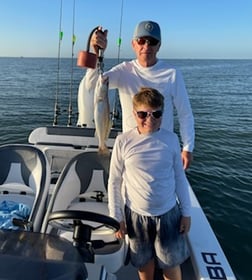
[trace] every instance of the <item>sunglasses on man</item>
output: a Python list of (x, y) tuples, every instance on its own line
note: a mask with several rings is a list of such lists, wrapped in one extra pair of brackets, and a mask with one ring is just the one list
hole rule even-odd
[(139, 37), (141, 38), (137, 38), (136, 40), (139, 46), (140, 45), (145, 45), (147, 42), (147, 45), (152, 46), (156, 46), (159, 42), (159, 40), (149, 37), (151, 38), (149, 38)]

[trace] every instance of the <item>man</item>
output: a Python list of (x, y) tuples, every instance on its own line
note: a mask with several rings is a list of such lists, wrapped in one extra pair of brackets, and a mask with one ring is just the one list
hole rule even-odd
[[(155, 22), (151, 21), (142, 21), (136, 26), (132, 41), (132, 47), (136, 55), (136, 59), (122, 63), (114, 67), (103, 74), (109, 77), (109, 89), (118, 88), (122, 112), (123, 132), (127, 131), (136, 125), (132, 112), (132, 99), (134, 95), (142, 87), (149, 87), (157, 89), (165, 97), (165, 110), (162, 123), (162, 127), (172, 132), (174, 127), (173, 112), (174, 106), (178, 115), (181, 139), (183, 144), (182, 153), (183, 166), (186, 170), (190, 165), (192, 161), (192, 154), (194, 146), (194, 120), (189, 100), (182, 75), (175, 67), (171, 67), (168, 63), (157, 58), (157, 54), (161, 45), (161, 33), (159, 25)], [(91, 45), (98, 56), (99, 48), (105, 50), (107, 45), (107, 31), (101, 32), (102, 28), (93, 34), (91, 41)], [(94, 89), (98, 76), (98, 70), (88, 69), (80, 86), (84, 85), (89, 89)], [(77, 124), (82, 125), (80, 119)], [(82, 99), (79, 95), (79, 101)]]

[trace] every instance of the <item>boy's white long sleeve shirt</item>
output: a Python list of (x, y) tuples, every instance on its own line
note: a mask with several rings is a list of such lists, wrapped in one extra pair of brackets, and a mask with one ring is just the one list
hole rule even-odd
[(189, 184), (187, 180), (183, 169), (178, 138), (176, 134), (163, 129), (148, 135), (139, 134), (137, 127), (127, 132), (117, 136), (112, 153), (108, 186), (108, 194), (110, 215), (119, 221), (123, 221), (123, 211), (122, 206), (124, 203), (132, 210), (141, 215), (152, 216), (158, 216), (165, 213), (174, 207), (178, 198), (183, 216), (190, 216), (190, 211), (191, 207), (189, 195)]

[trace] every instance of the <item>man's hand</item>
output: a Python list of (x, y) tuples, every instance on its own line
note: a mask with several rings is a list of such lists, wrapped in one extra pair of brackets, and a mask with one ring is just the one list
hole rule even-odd
[(186, 151), (182, 151), (181, 155), (182, 157), (182, 161), (184, 170), (188, 169), (190, 166), (193, 160), (193, 156), (192, 152)]
[(102, 30), (102, 27), (99, 27), (93, 34), (91, 38), (90, 43), (97, 56), (98, 56), (99, 52), (99, 48), (105, 50), (107, 46), (107, 38), (108, 30)]

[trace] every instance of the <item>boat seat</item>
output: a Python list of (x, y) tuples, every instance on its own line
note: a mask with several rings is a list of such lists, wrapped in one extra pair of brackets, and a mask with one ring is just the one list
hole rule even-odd
[(34, 146), (25, 144), (11, 144), (0, 146), (0, 201), (1, 205), (4, 203), (10, 203), (22, 204), (29, 209), (29, 216), (22, 220), (15, 219), (23, 230), (23, 228), (39, 232), (41, 228), (42, 222), (45, 212), (45, 204), (50, 182), (50, 170), (48, 161), (42, 151)]
[[(73, 234), (71, 230), (54, 229), (48, 222), (50, 214), (63, 210), (76, 211), (86, 211), (109, 216), (107, 200), (107, 185), (109, 173), (110, 155), (102, 155), (95, 151), (87, 151), (73, 157), (64, 167), (57, 181), (50, 200), (42, 228), (42, 232), (51, 233), (55, 233), (69, 240), (73, 240)], [(105, 243), (110, 242), (111, 244), (98, 249), (94, 248), (94, 255), (95, 263), (106, 267), (106, 270), (110, 272), (115, 272), (124, 264), (124, 260), (126, 253), (126, 246), (123, 241), (116, 244), (115, 231), (105, 226), (102, 226), (92, 232), (91, 241), (98, 240), (103, 240)], [(88, 225), (94, 226), (97, 223), (88, 221)]]

